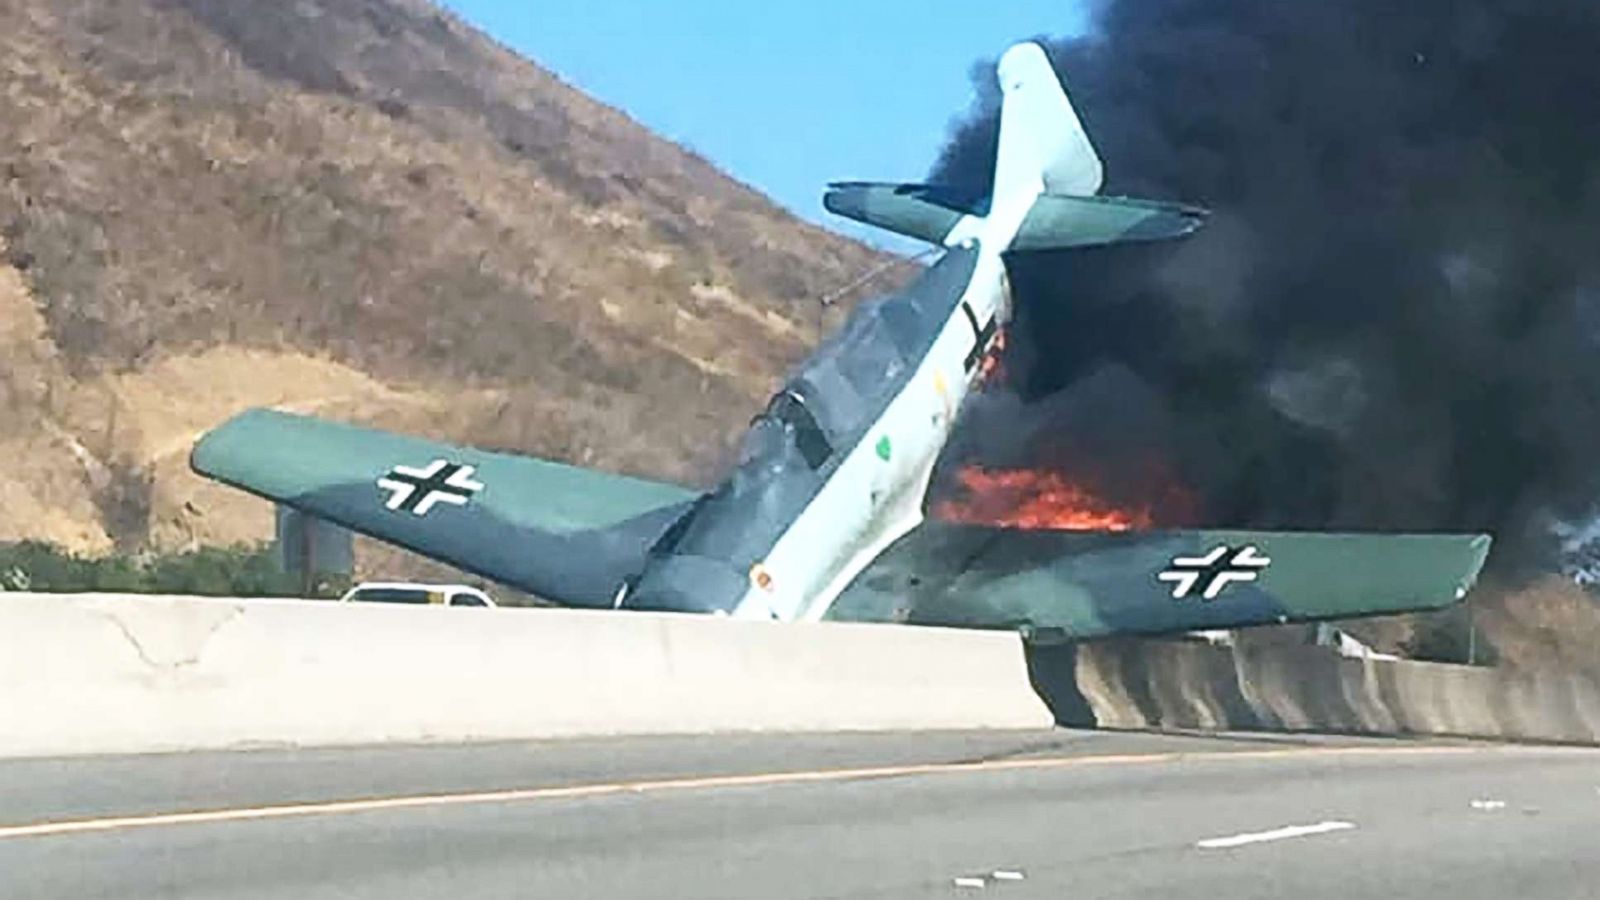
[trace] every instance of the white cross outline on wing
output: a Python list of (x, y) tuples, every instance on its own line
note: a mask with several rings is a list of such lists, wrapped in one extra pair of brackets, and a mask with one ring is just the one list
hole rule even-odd
[[(456, 466), (442, 483), (461, 492), (455, 493), (429, 488), (427, 494), (410, 510), (413, 515), (424, 516), (439, 502), (463, 507), (475, 493), (484, 489), (485, 485), (472, 479), (476, 466), (450, 463), (447, 459), (439, 458), (422, 468), (399, 465), (394, 466), (390, 474), (406, 476), (424, 483), (433, 480), (448, 466)], [(397, 480), (386, 475), (377, 480), (378, 486), (392, 493), (385, 505), (388, 510), (401, 510), (416, 491), (423, 489), (423, 484)]]
[[(1201, 557), (1173, 557), (1169, 569), (1156, 574), (1157, 580), (1175, 584), (1170, 595), (1175, 599), (1182, 599), (1191, 593), (1201, 577), (1214, 567), (1229, 550), (1227, 545), (1219, 545)], [(1230, 584), (1238, 582), (1254, 582), (1259, 573), (1271, 564), (1271, 558), (1261, 554), (1255, 545), (1247, 545), (1234, 553), (1228, 564), (1231, 568), (1214, 573), (1202, 594), (1202, 600), (1213, 600)]]

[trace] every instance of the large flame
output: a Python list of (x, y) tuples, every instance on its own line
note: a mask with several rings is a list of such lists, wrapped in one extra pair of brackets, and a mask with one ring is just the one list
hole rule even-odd
[(955, 474), (966, 496), (935, 503), (932, 516), (945, 521), (1038, 530), (1121, 531), (1151, 528), (1156, 517), (1150, 507), (1120, 507), (1058, 472), (1032, 469), (989, 469), (979, 466), (966, 466)]

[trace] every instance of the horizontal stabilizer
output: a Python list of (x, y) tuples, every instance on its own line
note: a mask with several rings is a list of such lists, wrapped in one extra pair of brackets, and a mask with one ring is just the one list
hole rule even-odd
[(1348, 534), (1233, 531), (1089, 532), (1021, 530), (930, 521), (909, 533), (865, 569), (836, 600), (826, 617), (851, 621), (895, 621), (953, 627), (1017, 629), (1044, 641), (1177, 632), (1389, 614), (1443, 608), (1462, 599), (1481, 569), (1491, 542), (1487, 535)]
[[(1127, 198), (1044, 194), (1037, 197), (1009, 247), (1014, 251), (1040, 251), (1181, 238), (1195, 232), (1203, 223), (1208, 212), (1195, 206)], [(988, 198), (943, 185), (862, 183), (834, 183), (824, 197), (824, 205), (830, 212), (930, 243), (943, 244), (965, 217), (982, 217), (988, 213)]]
[(1200, 229), (1208, 212), (1198, 207), (1128, 198), (1044, 194), (1038, 197), (1009, 248), (1015, 252), (1070, 249), (1122, 243), (1167, 240), (1185, 237)]
[(575, 606), (608, 607), (623, 579), (639, 572), (649, 547), (698, 495), (683, 488), (530, 458), (460, 447), (269, 410), (251, 410), (208, 433), (192, 450), (191, 465), (198, 473), (312, 515), (560, 603)]
[(830, 185), (823, 199), (824, 208), (835, 214), (934, 244), (941, 244), (964, 217), (987, 215), (987, 197), (940, 185), (855, 182), (842, 182)]

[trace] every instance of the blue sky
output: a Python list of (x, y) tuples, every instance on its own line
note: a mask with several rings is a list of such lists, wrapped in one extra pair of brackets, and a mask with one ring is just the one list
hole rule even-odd
[(948, 125), (972, 100), (970, 68), (978, 58), (998, 56), (1012, 40), (1073, 32), (1082, 27), (1081, 3), (1074, 0), (990, 0), (984, 3), (954, 3), (947, 0), (798, 0), (792, 3), (743, 0), (547, 0), (537, 3), (510, 3), (503, 0), (445, 0), (454, 11), (585, 92), (622, 109), (654, 131), (692, 148), (802, 216), (840, 228), (820, 207), (823, 184), (838, 179), (917, 180), (926, 174), (943, 142)]

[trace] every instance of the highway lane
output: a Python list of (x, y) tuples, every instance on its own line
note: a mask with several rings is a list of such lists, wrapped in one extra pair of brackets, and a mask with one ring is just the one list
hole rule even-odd
[[(1600, 897), (1600, 751), (1297, 737), (1213, 737), (1054, 731), (1050, 732), (624, 739), (458, 746), (255, 752), (0, 762), (0, 897), (56, 898), (754, 897), (1285, 897)], [(163, 816), (209, 810), (197, 821)]]

